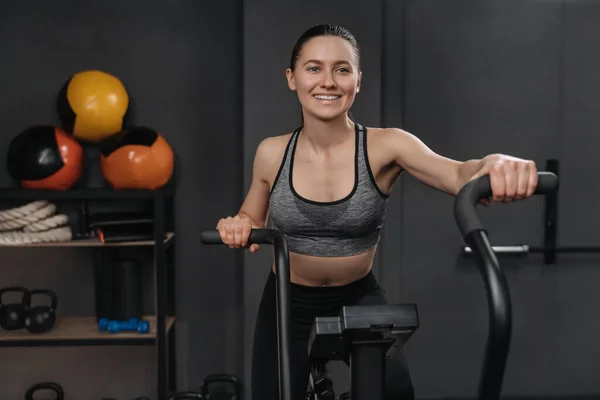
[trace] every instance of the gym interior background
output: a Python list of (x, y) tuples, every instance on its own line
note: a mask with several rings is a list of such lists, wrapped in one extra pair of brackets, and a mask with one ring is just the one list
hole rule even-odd
[[(224, 0), (217, 2), (177, 0), (87, 2), (62, 0), (56, 2), (22, 1), (3, 4), (0, 14), (1, 148), (5, 149), (13, 136), (31, 124), (56, 122), (54, 103), (57, 89), (71, 73), (86, 69), (101, 69), (120, 77), (135, 96), (138, 120), (162, 131), (177, 155), (176, 236), (177, 388), (197, 387), (206, 374), (225, 371), (242, 377), (247, 395), (254, 317), (272, 253), (267, 249), (253, 255), (200, 244), (198, 231), (215, 227), (218, 217), (235, 214), (249, 185), (254, 151), (262, 138), (290, 131), (299, 124), (299, 107), (283, 76), (295, 40), (307, 27), (324, 22), (343, 24), (356, 34), (363, 51), (364, 86), (352, 111), (356, 119), (365, 125), (402, 127), (422, 138), (434, 151), (461, 160), (499, 151), (534, 160), (542, 170), (548, 157), (561, 160), (558, 226), (558, 242), (564, 245), (599, 245), (599, 190), (595, 177), (597, 136), (600, 119), (598, 108), (600, 53), (596, 38), (600, 36), (600, 2), (585, 0), (384, 0), (328, 1)], [(487, 311), (482, 281), (472, 261), (462, 256), (462, 243), (452, 215), (452, 199), (404, 176), (394, 189), (375, 270), (391, 301), (414, 302), (419, 306), (421, 326), (406, 348), (419, 398), (470, 397), (475, 396), (487, 330)], [(600, 302), (598, 257), (578, 254), (559, 257), (557, 264), (544, 266), (541, 255), (501, 258), (513, 294), (514, 332), (504, 385), (504, 394), (546, 397), (579, 394), (600, 394), (597, 306)], [(90, 399), (109, 395), (124, 399), (153, 394), (155, 387), (154, 350), (147, 347), (0, 348), (0, 396), (19, 399), (31, 383), (51, 379), (61, 383), (71, 398)], [(93, 315), (93, 279), (86, 250), (66, 249), (36, 251), (3, 249), (2, 285), (53, 287), (60, 295), (60, 315)], [(543, 232), (543, 201), (537, 198), (508, 206), (495, 205), (481, 212), (494, 245), (541, 244)], [(0, 168), (0, 182), (4, 187), (11, 182), (5, 170)], [(334, 378), (343, 386), (347, 375), (336, 368)]]

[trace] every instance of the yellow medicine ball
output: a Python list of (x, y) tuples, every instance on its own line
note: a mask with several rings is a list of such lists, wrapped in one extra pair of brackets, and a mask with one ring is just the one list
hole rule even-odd
[(116, 77), (108, 73), (97, 70), (87, 70), (73, 75), (63, 86), (58, 96), (57, 109), (63, 128), (77, 139), (87, 142), (98, 143), (123, 130), (129, 122), (131, 100), (128, 91), (122, 82)]

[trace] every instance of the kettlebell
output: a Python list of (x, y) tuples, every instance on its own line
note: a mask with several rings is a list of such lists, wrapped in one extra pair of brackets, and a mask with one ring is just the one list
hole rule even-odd
[(204, 399), (201, 394), (196, 391), (183, 391), (175, 394), (170, 397), (169, 396), (169, 400), (204, 400)]
[[(200, 387), (200, 391), (203, 400), (241, 400), (241, 384), (239, 380), (236, 376), (229, 374), (212, 374), (205, 377), (202, 382)], [(217, 384), (231, 387), (231, 390), (209, 391), (210, 386), (217, 386)]]
[[(56, 293), (50, 289), (36, 289), (29, 291), (29, 299), (28, 310), (26, 311), (25, 324), (26, 329), (31, 333), (44, 333), (50, 331), (54, 326), (56, 319), (56, 311), (58, 300)], [(43, 305), (31, 306), (32, 298), (35, 296), (40, 294), (47, 295), (51, 300), (51, 305), (49, 306)]]
[[(55, 396), (51, 400), (64, 400), (64, 392), (62, 387), (58, 383), (52, 382), (43, 382), (32, 385), (27, 391), (25, 395), (25, 400), (34, 400), (34, 394), (39, 391), (45, 390), (49, 390), (53, 392)], [(44, 400), (49, 399), (46, 397), (44, 397)]]
[[(25, 321), (26, 313), (29, 302), (29, 290), (23, 287), (13, 286), (15, 287), (8, 287), (0, 289), (0, 326), (5, 330), (9, 331), (21, 329), (25, 327)], [(5, 304), (1, 301), (4, 294), (10, 292), (18, 292), (22, 293), (22, 298), (20, 303), (9, 303)]]

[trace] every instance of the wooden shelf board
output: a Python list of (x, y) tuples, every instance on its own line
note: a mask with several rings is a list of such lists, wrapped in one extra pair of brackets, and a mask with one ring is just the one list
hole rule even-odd
[[(144, 241), (132, 241), (122, 242), (102, 243), (99, 239), (95, 238), (91, 239), (74, 240), (62, 242), (41, 243), (23, 244), (0, 244), (0, 247), (51, 247), (49, 248), (58, 247), (114, 247), (153, 246), (156, 242), (152, 240)], [(166, 236), (164, 243), (167, 244), (173, 239), (175, 233), (169, 232)]]
[[(49, 332), (41, 334), (32, 334), (25, 330), (13, 331), (0, 331), (0, 342), (29, 342), (42, 341), (46, 342), (57, 341), (100, 341), (104, 340), (108, 341), (115, 340), (131, 339), (146, 340), (156, 338), (156, 316), (146, 316), (143, 318), (148, 320), (150, 324), (150, 332), (146, 334), (135, 332), (122, 332), (114, 334), (99, 331), (96, 317), (58, 317), (55, 327)], [(165, 317), (165, 332), (168, 333), (175, 323), (175, 317)]]

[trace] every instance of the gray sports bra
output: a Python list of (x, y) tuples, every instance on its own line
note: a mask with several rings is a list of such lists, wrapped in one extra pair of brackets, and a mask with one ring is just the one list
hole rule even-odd
[(312, 256), (335, 257), (356, 255), (369, 250), (378, 244), (385, 215), (387, 201), (389, 195), (382, 192), (377, 185), (369, 164), (367, 151), (366, 130), (363, 126), (355, 123), (355, 181), (353, 189), (345, 198), (330, 202), (318, 202), (303, 198), (294, 189), (292, 181), (292, 173), (297, 141), (301, 131), (301, 127), (294, 131), (288, 143), (285, 154), (276, 177), (270, 194), (267, 227), (281, 231), (287, 238), (289, 251)]

